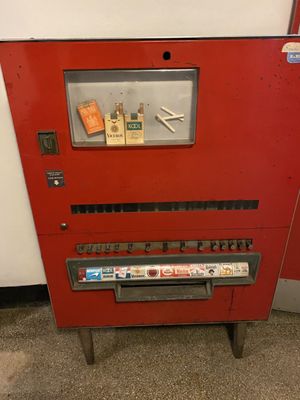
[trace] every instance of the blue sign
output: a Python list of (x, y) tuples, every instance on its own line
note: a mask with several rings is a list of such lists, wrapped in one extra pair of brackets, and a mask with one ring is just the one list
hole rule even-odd
[(86, 281), (101, 281), (102, 279), (102, 269), (100, 268), (89, 268), (91, 269), (86, 269)]
[(300, 52), (288, 52), (287, 55), (287, 61), (290, 63), (300, 63)]

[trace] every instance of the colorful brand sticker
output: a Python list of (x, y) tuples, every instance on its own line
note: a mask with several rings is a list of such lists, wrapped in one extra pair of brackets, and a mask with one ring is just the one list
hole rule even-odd
[(160, 277), (164, 278), (175, 277), (175, 273), (174, 269), (170, 266), (162, 266), (160, 269)]
[(80, 268), (78, 271), (78, 281), (86, 281), (86, 269), (84, 268)]
[(103, 280), (107, 280), (107, 279), (111, 280), (115, 278), (115, 272), (113, 267), (103, 267), (102, 270), (102, 278)]
[(131, 278), (134, 279), (143, 279), (147, 278), (146, 271), (146, 270), (145, 266), (132, 266), (131, 269)]
[(219, 265), (217, 264), (206, 264), (205, 267), (205, 276), (209, 277), (218, 276), (219, 274)]
[(298, 52), (291, 52), (287, 53), (287, 61), (290, 63), (300, 63), (300, 51)]
[(193, 277), (204, 277), (205, 275), (206, 268), (204, 264), (198, 264), (200, 265), (195, 265), (190, 268), (190, 276)]
[(131, 272), (130, 267), (115, 267), (115, 279), (130, 279), (131, 277)]
[(147, 277), (152, 279), (159, 278), (159, 268), (155, 266), (148, 266), (146, 269), (147, 273)]
[(234, 276), (240, 276), (240, 277), (244, 276), (248, 276), (249, 272), (249, 268), (248, 263), (235, 263), (234, 266)]
[(285, 44), (284, 45), (282, 48), (282, 52), (288, 53), (291, 52), (300, 52), (300, 42), (289, 42)]
[(175, 276), (178, 277), (182, 278), (183, 277), (190, 277), (191, 275), (191, 267), (189, 266), (184, 266), (180, 265), (182, 266), (174, 266), (174, 268)]
[(228, 263), (222, 263), (224, 264), (220, 264), (220, 276), (232, 276), (233, 274), (233, 265)]
[(101, 281), (102, 277), (102, 268), (89, 268), (91, 269), (86, 269), (86, 281)]

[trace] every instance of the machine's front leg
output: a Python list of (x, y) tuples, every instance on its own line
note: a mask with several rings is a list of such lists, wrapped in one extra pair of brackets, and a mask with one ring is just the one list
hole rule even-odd
[(89, 328), (79, 328), (78, 331), (79, 338), (82, 346), (86, 361), (89, 365), (94, 363), (94, 348), (93, 343), (92, 330)]
[(233, 324), (232, 340), (231, 341), (233, 354), (235, 358), (242, 358), (243, 356), (243, 350), (246, 336), (247, 326), (247, 322), (239, 322)]

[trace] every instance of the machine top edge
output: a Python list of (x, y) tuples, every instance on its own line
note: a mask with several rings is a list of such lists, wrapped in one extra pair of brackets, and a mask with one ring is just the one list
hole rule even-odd
[(255, 36), (218, 36), (214, 37), (210, 36), (207, 37), (203, 36), (170, 36), (136, 37), (123, 38), (121, 37), (95, 38), (92, 37), (88, 38), (22, 38), (0, 38), (0, 43), (16, 43), (23, 42), (27, 43), (34, 42), (88, 42), (92, 41), (94, 42), (129, 41), (170, 41), (181, 40), (185, 41), (192, 40), (243, 40), (256, 39), (260, 40), (269, 39), (286, 39), (291, 38), (296, 39), (300, 39), (300, 35), (296, 34), (291, 34), (287, 35), (277, 35)]

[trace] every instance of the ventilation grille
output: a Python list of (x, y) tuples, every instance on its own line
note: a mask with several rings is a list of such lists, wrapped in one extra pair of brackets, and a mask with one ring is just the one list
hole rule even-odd
[(191, 211), (200, 211), (223, 210), (253, 210), (258, 208), (259, 200), (226, 200), (224, 201), (198, 201), (176, 202), (137, 203), (126, 203), (104, 204), (79, 204), (71, 205), (71, 210), (72, 214), (92, 214), (115, 213), (127, 213), (150, 212), (168, 212)]

